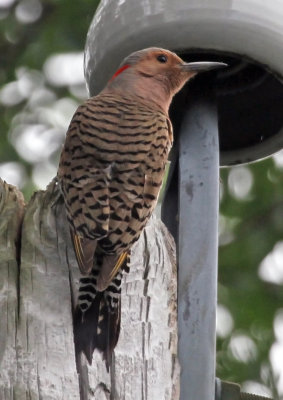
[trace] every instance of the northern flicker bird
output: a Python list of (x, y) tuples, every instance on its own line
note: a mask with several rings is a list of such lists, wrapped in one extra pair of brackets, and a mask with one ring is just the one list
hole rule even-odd
[(155, 207), (162, 182), (169, 153), (173, 140), (172, 126), (168, 116), (168, 109), (173, 96), (181, 89), (184, 84), (198, 72), (223, 66), (223, 63), (211, 62), (184, 63), (175, 53), (159, 48), (148, 48), (134, 53), (126, 58), (100, 94), (89, 99), (78, 108), (70, 124), (61, 156), (58, 174), (58, 179), (63, 195), (75, 251), (81, 273), (87, 276), (81, 277), (78, 302), (74, 318), (74, 333), (77, 353), (84, 352), (90, 364), (95, 347), (102, 352), (108, 369), (111, 359), (111, 355), (118, 339), (120, 327), (120, 303), (121, 279), (123, 272), (128, 270), (129, 253), (132, 245), (139, 237)]

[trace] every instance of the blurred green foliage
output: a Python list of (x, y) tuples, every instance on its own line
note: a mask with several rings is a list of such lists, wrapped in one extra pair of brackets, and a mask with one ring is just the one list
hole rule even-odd
[[(226, 338), (218, 338), (218, 375), (224, 379), (241, 382), (248, 381), (262, 382), (269, 387), (274, 398), (280, 398), (277, 388), (278, 384), (282, 396), (282, 381), (279, 385), (279, 373), (270, 361), (270, 350), (275, 341), (275, 337), (273, 328), (276, 315), (281, 309), (283, 302), (282, 279), (280, 275), (269, 280), (267, 268), (266, 271), (267, 279), (261, 279), (259, 268), (263, 260), (283, 238), (283, 174), (272, 158), (246, 166), (252, 174), (252, 187), (247, 196), (241, 200), (234, 197), (229, 189), (229, 179), (230, 169), (222, 169), (223, 195), (221, 205), (221, 214), (229, 219), (237, 221), (233, 228), (233, 238), (229, 244), (219, 246), (219, 286), (218, 299), (230, 312), (234, 321), (234, 328)], [(249, 362), (243, 362), (235, 357), (231, 351), (231, 338), (236, 335), (245, 335), (253, 340), (255, 347), (255, 354)], [(283, 254), (277, 254), (279, 266), (283, 271)], [(269, 267), (271, 271), (273, 267), (271, 262)], [(281, 380), (282, 376), (283, 359), (282, 359)]]
[[(261, 263), (283, 237), (283, 179), (282, 166), (275, 163), (273, 157), (249, 166), (222, 170), (222, 187), (220, 243), (219, 254), (219, 302), (225, 310), (224, 317), (219, 319), (219, 335), (217, 341), (218, 356), (217, 361), (217, 375), (221, 378), (241, 383), (250, 382), (248, 388), (257, 388), (256, 383), (266, 385), (275, 399), (279, 399), (278, 388), (279, 371), (270, 359), (270, 350), (276, 341), (283, 343), (281, 317), (281, 338), (275, 338), (274, 321), (282, 309), (283, 299), (283, 271), (276, 282), (276, 277), (270, 280), (259, 273)], [(62, 0), (36, 0), (41, 7), (40, 15), (34, 22), (22, 23), (17, 16), (20, 4), (33, 0), (8, 1), (6, 6), (0, 5), (0, 92), (8, 84), (16, 80), (19, 69), (24, 67), (31, 71), (38, 71), (45, 81), (42, 87), (54, 96), (54, 101), (63, 98), (71, 98), (75, 104), (81, 102), (83, 98), (77, 98), (68, 86), (53, 86), (44, 76), (43, 68), (47, 59), (54, 54), (83, 51), (88, 28), (99, 0), (82, 0), (78, 1)], [(27, 179), (22, 188), (27, 199), (36, 187), (31, 178), (35, 163), (29, 162), (21, 156), (9, 138), (12, 125), (16, 124), (18, 115), (25, 113), (25, 118), (30, 118), (31, 106), (28, 98), (24, 98), (19, 103), (8, 106), (0, 103), (0, 163), (18, 162), (23, 166)], [(241, 180), (232, 180), (232, 173), (237, 170), (244, 172), (243, 185), (250, 179), (249, 187), (244, 195), (237, 195), (234, 189), (235, 183), (241, 190)], [(59, 144), (47, 160), (56, 165), (60, 148)], [(283, 255), (277, 254), (282, 272), (283, 266)], [(283, 361), (280, 375), (282, 380)], [(282, 381), (280, 390), (282, 395)]]
[[(81, 0), (77, 2), (71, 2), (67, 0), (14, 0), (0, 2), (0, 52), (1, 56), (0, 69), (0, 88), (4, 88), (7, 84), (16, 80), (20, 68), (27, 68), (30, 72), (39, 71), (42, 75), (42, 69), (48, 57), (55, 54), (73, 52), (83, 52), (87, 32), (99, 0)], [(0, 143), (0, 162), (19, 161), (23, 165), (28, 176), (31, 176), (33, 165), (21, 157), (8, 138), (11, 128), (11, 123), (16, 116), (26, 111), (28, 107), (28, 98), (12, 106), (7, 106), (0, 102), (0, 124), (1, 128)], [(56, 87), (45, 79), (44, 86), (58, 99), (70, 96), (77, 100), (75, 96), (71, 94), (67, 86)], [(30, 9), (38, 6), (42, 9), (40, 15), (33, 23), (22, 23), (21, 13), (27, 13)], [(29, 180), (22, 188), (26, 198), (29, 198), (36, 186), (33, 181)]]

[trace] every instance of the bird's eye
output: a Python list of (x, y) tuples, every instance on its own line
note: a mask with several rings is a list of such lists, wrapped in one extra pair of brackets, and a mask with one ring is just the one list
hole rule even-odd
[(166, 55), (162, 54), (157, 56), (157, 60), (161, 63), (166, 63), (167, 61), (168, 60)]

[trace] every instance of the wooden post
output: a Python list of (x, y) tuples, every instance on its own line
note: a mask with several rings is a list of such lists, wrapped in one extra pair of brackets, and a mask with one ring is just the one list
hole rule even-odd
[(22, 195), (17, 189), (0, 180), (0, 319), (0, 399), (11, 400), (94, 400), (134, 400), (177, 400), (179, 396), (179, 371), (177, 359), (176, 266), (174, 241), (161, 221), (152, 218), (132, 252), (130, 273), (124, 277), (122, 297), (122, 323), (120, 337), (109, 375), (99, 353), (94, 353), (93, 363), (90, 368), (83, 355), (76, 364), (73, 337), (72, 312), (76, 302), (79, 272), (72, 246), (62, 198), (55, 180), (45, 190), (35, 193), (25, 209)]

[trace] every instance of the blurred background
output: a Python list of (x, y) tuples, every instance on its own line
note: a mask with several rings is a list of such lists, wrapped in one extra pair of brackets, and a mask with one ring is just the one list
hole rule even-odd
[[(217, 376), (223, 379), (241, 383), (244, 390), (272, 397), (276, 399), (283, 399), (283, 201), (283, 151), (265, 160), (254, 164), (222, 169), (221, 174), (221, 202), (219, 228), (219, 301), (217, 321)], [(0, 177), (9, 183), (17, 186), (23, 191), (27, 202), (34, 190), (43, 189), (56, 174), (60, 151), (70, 119), (78, 106), (87, 96), (83, 73), (83, 51), (88, 28), (99, 1), (91, 0), (70, 1), (66, 0), (0, 0)]]

